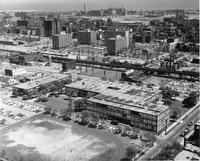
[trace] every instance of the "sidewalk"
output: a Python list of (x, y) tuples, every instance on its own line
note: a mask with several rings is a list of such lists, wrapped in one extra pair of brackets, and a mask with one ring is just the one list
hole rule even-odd
[[(171, 130), (175, 128), (177, 126), (184, 121), (185, 118), (197, 108), (199, 107), (199, 101), (195, 106), (188, 111), (178, 119), (175, 123), (168, 127), (166, 131), (167, 133), (171, 132)], [(165, 132), (164, 132), (160, 135), (163, 136), (165, 135)]]

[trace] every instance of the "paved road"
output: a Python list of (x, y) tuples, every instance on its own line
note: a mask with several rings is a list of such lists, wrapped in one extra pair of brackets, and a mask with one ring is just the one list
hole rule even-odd
[[(181, 139), (180, 134), (187, 126), (187, 124), (191, 121), (196, 122), (200, 117), (200, 109), (198, 108), (196, 108), (189, 116), (184, 119), (184, 121), (183, 121), (173, 129), (172, 130), (172, 131), (168, 133), (168, 135), (162, 137), (158, 137), (158, 138), (153, 148), (151, 149), (144, 155), (139, 158), (138, 161), (145, 161), (148, 159), (146, 158), (151, 158), (153, 157), (161, 151), (162, 147), (177, 140)], [(189, 128), (193, 128), (193, 126)], [(199, 105), (198, 106), (199, 108)]]

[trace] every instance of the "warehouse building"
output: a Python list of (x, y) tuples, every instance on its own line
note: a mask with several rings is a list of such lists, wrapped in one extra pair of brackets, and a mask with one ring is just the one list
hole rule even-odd
[(5, 75), (15, 77), (19, 75), (22, 75), (26, 73), (26, 68), (21, 66), (15, 65), (12, 64), (12, 65), (6, 67), (5, 70)]
[(17, 95), (21, 96), (25, 95), (30, 96), (37, 95), (41, 92), (44, 93), (51, 91), (53, 89), (55, 89), (55, 87), (60, 85), (61, 82), (65, 84), (71, 82), (71, 77), (70, 75), (58, 74), (54, 74), (56, 73), (49, 75), (45, 75), (42, 77), (33, 81), (31, 81), (24, 83), (19, 84), (14, 86), (13, 89), (13, 95)]
[(117, 120), (120, 122), (127, 124), (146, 130), (154, 132), (160, 134), (166, 129), (169, 123), (170, 117), (170, 108), (164, 105), (160, 102), (162, 99), (162, 93), (158, 88), (154, 87), (148, 88), (146, 85), (138, 86), (135, 84), (129, 84), (116, 82), (104, 81), (100, 79), (96, 78), (85, 79), (68, 85), (66, 85), (66, 94), (76, 96), (84, 97), (88, 97), (87, 102), (87, 110), (97, 113), (102, 117), (108, 118), (112, 120)]

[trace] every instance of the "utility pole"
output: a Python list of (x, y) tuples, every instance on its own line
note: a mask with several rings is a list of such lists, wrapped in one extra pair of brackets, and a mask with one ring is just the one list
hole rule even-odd
[(165, 121), (165, 135), (167, 135), (167, 118)]

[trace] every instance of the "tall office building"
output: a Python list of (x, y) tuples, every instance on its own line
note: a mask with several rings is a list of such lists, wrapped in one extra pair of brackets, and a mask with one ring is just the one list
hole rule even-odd
[(126, 37), (121, 37), (119, 34), (116, 38), (112, 38), (108, 39), (106, 45), (107, 47), (107, 51), (109, 55), (114, 55), (121, 51), (122, 50), (126, 48), (127, 48), (127, 41)]
[(84, 16), (86, 16), (86, 5), (84, 3)]
[(53, 21), (53, 28), (54, 34), (59, 34), (60, 32), (60, 19), (58, 18), (54, 18)]
[(97, 36), (96, 31), (86, 30), (88, 31), (79, 31), (77, 37), (78, 35), (78, 41), (80, 44), (87, 45), (95, 45), (97, 41)]
[(108, 39), (112, 38), (116, 38), (117, 35), (120, 35), (121, 37), (125, 37), (127, 42), (127, 49), (129, 46), (130, 36), (129, 31), (123, 30), (116, 30), (118, 31), (114, 30), (106, 30), (105, 33), (105, 43), (107, 44)]
[(185, 17), (184, 10), (177, 10), (176, 13), (176, 20), (179, 21), (184, 20)]
[(66, 47), (70, 47), (71, 45), (72, 39), (70, 34), (68, 33), (63, 33), (59, 34), (53, 35), (52, 39), (53, 41), (53, 47), (54, 49), (58, 49)]
[(59, 34), (60, 32), (60, 20), (59, 18), (56, 18), (52, 19), (47, 19), (46, 21), (46, 18), (43, 22), (44, 32), (44, 36), (47, 37), (51, 37), (56, 34)]
[(20, 27), (24, 26), (26, 29), (28, 26), (28, 20), (17, 20), (17, 26)]

